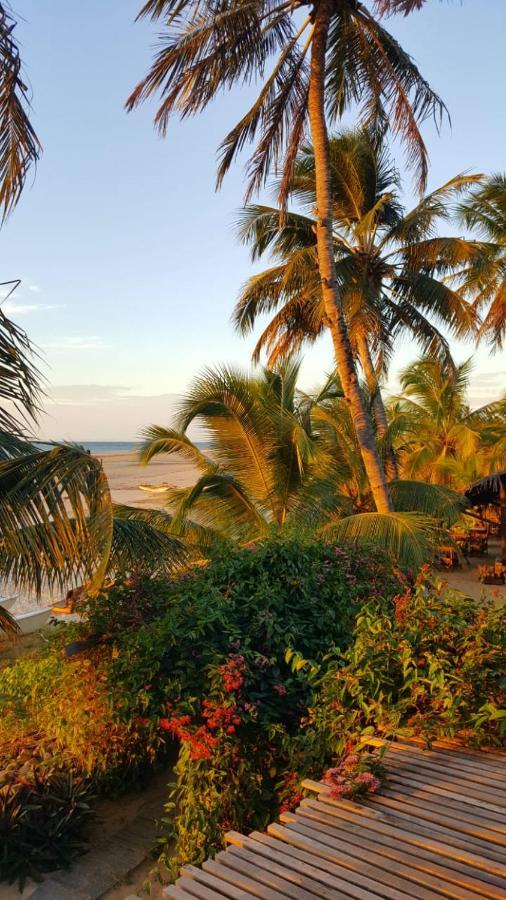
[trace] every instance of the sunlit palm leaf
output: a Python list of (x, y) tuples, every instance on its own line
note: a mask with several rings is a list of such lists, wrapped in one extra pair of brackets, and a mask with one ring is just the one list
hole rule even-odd
[(27, 97), (28, 89), (21, 76), (21, 61), (18, 48), (13, 36), (15, 21), (4, 3), (0, 5), (0, 194), (0, 207), (2, 207), (4, 219), (18, 202), (30, 166), (38, 160), (41, 150), (41, 146), (28, 117), (27, 110), (29, 105)]
[[(0, 308), (0, 432), (13, 436), (20, 435), (29, 424), (33, 424), (38, 412), (41, 395), (41, 376), (33, 361), (34, 351), (30, 341), (24, 330), (11, 321)], [(13, 285), (13, 290), (20, 284), (17, 280)]]
[(330, 524), (323, 530), (324, 534), (337, 540), (350, 541), (358, 544), (379, 546), (400, 563), (416, 570), (432, 556), (440, 534), (432, 518), (417, 513), (403, 512), (395, 512), (387, 514), (367, 513), (351, 516)]
[(443, 527), (448, 528), (455, 524), (466, 508), (467, 504), (463, 495), (441, 485), (429, 484), (418, 481), (399, 480), (390, 484), (390, 489), (395, 512), (414, 512), (431, 517), (441, 523)]
[(147, 464), (151, 459), (160, 454), (168, 454), (177, 453), (200, 469), (204, 469), (213, 464), (188, 437), (184, 432), (158, 425), (152, 425), (143, 430), (143, 441), (140, 452), (140, 459), (143, 464)]
[(64, 588), (69, 582), (88, 583), (91, 590), (100, 585), (107, 568), (112, 539), (112, 510), (108, 484), (99, 462), (80, 448), (66, 445), (54, 445), (48, 450), (34, 449), (18, 457), (0, 462), (0, 577), (14, 582), (20, 587), (40, 593), (44, 586)]

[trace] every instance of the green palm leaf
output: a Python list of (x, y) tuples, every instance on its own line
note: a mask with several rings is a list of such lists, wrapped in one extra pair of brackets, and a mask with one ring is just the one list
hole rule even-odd
[(467, 503), (463, 495), (441, 485), (431, 484), (419, 481), (409, 480), (399, 480), (391, 483), (390, 488), (395, 512), (414, 512), (431, 517), (441, 523), (443, 527), (448, 528), (455, 524), (467, 507)]
[(436, 527), (433, 519), (418, 513), (404, 512), (395, 512), (387, 514), (366, 513), (351, 516), (334, 523), (329, 523), (323, 530), (323, 534), (337, 540), (349, 541), (366, 546), (369, 544), (381, 547), (401, 564), (417, 570), (425, 562), (432, 557), (436, 544), (442, 533)]

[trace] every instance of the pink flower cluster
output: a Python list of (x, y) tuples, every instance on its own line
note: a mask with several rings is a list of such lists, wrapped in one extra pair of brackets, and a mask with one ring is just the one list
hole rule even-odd
[(330, 796), (336, 799), (345, 798), (352, 798), (376, 792), (381, 784), (380, 779), (370, 771), (360, 770), (361, 760), (356, 754), (349, 754), (338, 766), (327, 770), (321, 780), (330, 787)]

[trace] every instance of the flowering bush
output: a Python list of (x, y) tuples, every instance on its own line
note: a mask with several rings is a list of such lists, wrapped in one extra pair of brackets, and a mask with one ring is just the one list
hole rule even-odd
[(506, 611), (479, 604), (432, 582), (424, 570), (413, 586), (379, 554), (286, 538), (257, 545), (254, 552), (233, 549), (190, 576), (175, 582), (143, 579), (118, 586), (89, 606), (88, 620), (77, 636), (103, 635), (105, 643), (73, 660), (65, 660), (57, 646), (41, 660), (20, 661), (0, 675), (0, 700), (3, 704), (0, 733), (5, 758), (14, 759), (22, 740), (40, 760), (47, 751), (72, 772), (86, 777), (96, 791), (133, 774), (172, 750), (178, 753), (160, 844), (161, 858), (175, 874), (183, 863), (200, 861), (222, 845), (224, 831), (261, 829), (280, 812), (295, 808), (302, 798), (301, 779), (323, 776), (334, 796), (358, 798), (378, 788), (382, 773), (376, 759), (362, 753), (368, 736), (418, 733), (430, 738), (455, 734), (474, 742), (500, 742), (505, 723)]
[[(302, 728), (326, 654), (345, 648), (351, 639), (356, 614), (371, 595), (386, 608), (394, 595), (407, 584), (378, 550), (369, 553), (322, 543), (283, 538), (256, 545), (254, 549), (230, 550), (182, 581), (170, 582), (142, 580), (113, 589), (106, 602), (90, 605), (88, 628), (92, 633), (102, 629), (114, 640), (109, 682), (116, 709), (125, 720), (135, 720), (140, 728), (157, 726), (159, 735), (179, 743), (179, 757), (171, 800), (178, 813), (167, 821), (167, 853), (175, 870), (183, 861), (202, 859), (220, 845), (224, 828), (262, 827), (282, 809), (292, 807), (300, 799), (299, 776), (320, 773), (333, 757), (322, 757), (317, 745), (301, 741)], [(146, 623), (139, 625), (144, 602), (147, 610)], [(135, 613), (128, 619), (129, 604)]]

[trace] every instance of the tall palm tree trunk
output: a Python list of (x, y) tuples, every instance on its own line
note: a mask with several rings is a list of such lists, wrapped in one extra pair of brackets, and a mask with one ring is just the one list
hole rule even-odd
[[(388, 428), (388, 421), (381, 391), (375, 367), (372, 360), (369, 346), (365, 335), (360, 335), (357, 339), (357, 349), (360, 362), (372, 400), (372, 406), (378, 434), (382, 439), (386, 435)], [(391, 446), (387, 451), (385, 462), (386, 475), (389, 481), (397, 479), (399, 475), (396, 457)]]
[(337, 367), (342, 382), (344, 395), (351, 412), (364, 465), (376, 507), (378, 512), (388, 512), (392, 509), (386, 476), (379, 455), (371, 422), (361, 394), (351, 347), (343, 315), (337, 283), (333, 247), (332, 220), (332, 203), (329, 144), (326, 122), (324, 98), (327, 38), (333, 0), (318, 0), (314, 10), (314, 28), (312, 45), (308, 107), (311, 132), (314, 151), (316, 182), (316, 227), (318, 256), (325, 312), (334, 347)]

